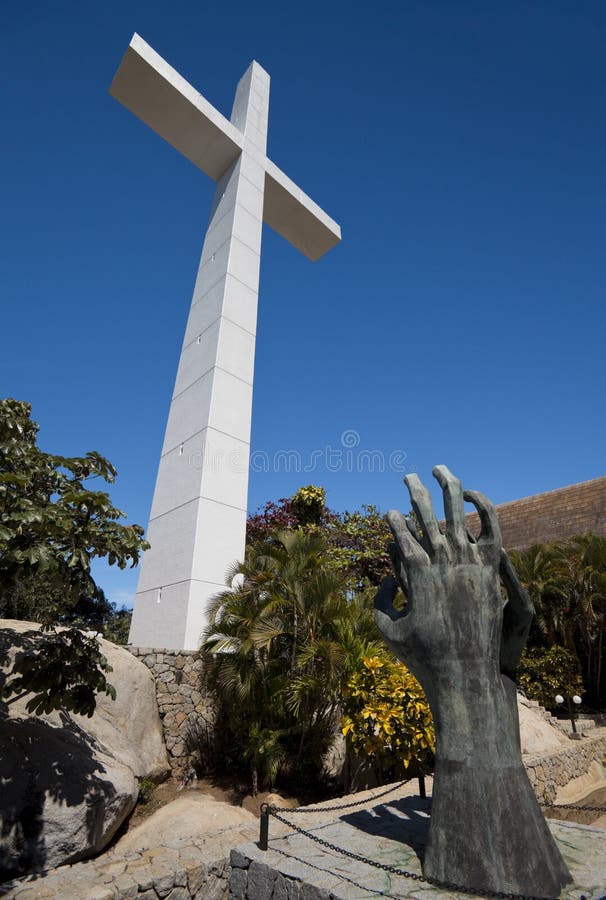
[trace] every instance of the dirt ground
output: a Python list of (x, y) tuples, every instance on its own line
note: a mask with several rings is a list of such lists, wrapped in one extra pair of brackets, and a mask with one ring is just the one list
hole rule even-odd
[[(287, 806), (292, 808), (329, 797), (305, 797), (297, 798), (282, 794), (262, 792), (253, 798), (243, 786), (234, 784), (229, 778), (201, 778), (195, 786), (181, 788), (176, 781), (170, 780), (157, 786), (147, 804), (139, 802), (128, 822), (128, 826), (121, 833), (135, 827), (157, 810), (177, 798), (184, 791), (198, 791), (209, 795), (215, 800), (242, 807), (258, 816), (261, 804), (267, 802), (279, 806)], [(545, 810), (545, 817), (601, 827), (606, 827), (606, 817), (604, 812), (569, 810), (552, 808)], [(593, 791), (578, 801), (576, 805), (606, 807), (606, 787)]]
[[(578, 824), (589, 825), (606, 828), (606, 815), (604, 811), (589, 811), (558, 809), (554, 807), (545, 811), (546, 818), (556, 819), (574, 822)], [(593, 791), (578, 801), (575, 805), (588, 807), (589, 806), (606, 808), (606, 786)]]
[(259, 815), (261, 804), (265, 802), (286, 806), (293, 808), (301, 804), (297, 798), (266, 792), (259, 792), (257, 796), (253, 797), (243, 788), (227, 778), (208, 778), (200, 779), (195, 785), (183, 788), (175, 781), (171, 779), (155, 787), (149, 800), (145, 803), (139, 802), (129, 820), (128, 827), (125, 831), (135, 827), (159, 809), (177, 798), (185, 791), (197, 791), (211, 796), (214, 800), (227, 803), (234, 806), (241, 806), (254, 814)]

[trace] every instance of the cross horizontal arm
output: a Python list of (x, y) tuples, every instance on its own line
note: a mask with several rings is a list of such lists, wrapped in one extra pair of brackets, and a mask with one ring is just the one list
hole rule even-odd
[[(221, 114), (139, 36), (135, 33), (112, 82), (109, 93), (200, 169), (217, 182), (246, 146), (245, 135)], [(265, 172), (263, 220), (311, 260), (315, 261), (341, 240), (340, 227), (325, 213), (272, 162), (265, 157)]]
[(301, 190), (271, 161), (267, 159), (266, 167), (263, 220), (312, 261), (316, 261), (341, 240), (341, 231), (339, 225), (335, 222)]
[(135, 33), (110, 86), (110, 94), (216, 182), (241, 152), (243, 136), (240, 131), (225, 118), (136, 33)]

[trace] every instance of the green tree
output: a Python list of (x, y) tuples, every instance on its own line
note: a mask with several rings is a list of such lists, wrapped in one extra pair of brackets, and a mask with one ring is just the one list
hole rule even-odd
[[(103, 692), (111, 696), (115, 693), (105, 675), (111, 671), (94, 635), (86, 634), (69, 624), (80, 620), (84, 610), (100, 612), (106, 599), (90, 573), (91, 560), (101, 557), (120, 568), (137, 565), (141, 551), (147, 548), (141, 526), (119, 523), (124, 514), (112, 504), (107, 492), (90, 489), (89, 482), (97, 478), (110, 485), (117, 474), (111, 463), (95, 451), (83, 457), (66, 457), (43, 452), (37, 445), (38, 426), (31, 418), (31, 404), (9, 399), (0, 401), (0, 616), (11, 616), (28, 608), (42, 627), (42, 634), (32, 633), (25, 649), (19, 653), (1, 694), (7, 699), (34, 693), (27, 708), (39, 713), (61, 708), (91, 716), (94, 711), (96, 693)], [(69, 627), (57, 630), (64, 622)]]
[(535, 618), (528, 645), (541, 648), (563, 647), (576, 657), (580, 666), (590, 702), (599, 706), (602, 702), (604, 675), (604, 632), (606, 624), (606, 538), (597, 535), (588, 534), (577, 536), (568, 541), (534, 546), (522, 551), (512, 551), (511, 556), (520, 578), (532, 598), (535, 608)]
[(112, 604), (112, 613), (104, 623), (102, 629), (103, 637), (112, 642), (119, 645), (127, 645), (132, 617), (132, 610), (122, 607), (118, 609), (115, 604)]
[(575, 630), (577, 651), (583, 666), (586, 685), (593, 701), (599, 705), (602, 695), (603, 663), (604, 643), (603, 638), (606, 621), (606, 538), (593, 534), (585, 534), (574, 537), (564, 548), (568, 565), (568, 585), (569, 609)]
[(542, 545), (534, 545), (522, 551), (511, 550), (510, 557), (520, 580), (528, 593), (533, 603), (535, 612), (530, 639), (530, 643), (538, 644), (548, 647), (558, 643), (571, 649), (574, 647), (569, 609), (569, 576), (566, 558), (561, 545), (556, 543)]
[(373, 650), (370, 611), (347, 598), (342, 578), (329, 564), (326, 541), (320, 533), (301, 530), (280, 532), (262, 544), (249, 545), (244, 563), (233, 569), (231, 588), (217, 597), (210, 611), (210, 622), (203, 643), (206, 685), (218, 699), (233, 742), (235, 756), (248, 761), (254, 792), (258, 785), (273, 786), (279, 774), (286, 778), (297, 770), (301, 778), (317, 779), (323, 755), (333, 739), (342, 684), (363, 652)]
[(568, 697), (583, 693), (584, 689), (578, 659), (574, 653), (558, 645), (554, 645), (550, 648), (529, 648), (523, 652), (517, 676), (518, 685), (523, 688), (528, 698), (537, 701), (548, 710), (557, 710), (556, 695), (561, 694)]
[(338, 513), (325, 507), (325, 493), (323, 488), (310, 485), (301, 488), (291, 497), (267, 503), (262, 510), (249, 517), (247, 524), (247, 544), (252, 545), (262, 545), (279, 531), (300, 528), (307, 532), (319, 532), (327, 544), (327, 565), (331, 565), (346, 579), (348, 591), (363, 591), (369, 586), (378, 587), (382, 580), (392, 570), (387, 546), (392, 539), (386, 517), (375, 506), (365, 505), (358, 511)]
[(322, 523), (324, 519), (326, 511), (326, 497), (324, 488), (312, 485), (308, 485), (299, 489), (293, 496), (291, 500), (291, 509), (297, 520), (300, 526), (309, 525), (318, 525)]
[(334, 514), (327, 529), (327, 534), (331, 549), (330, 555), (335, 565), (345, 578), (350, 589), (354, 591), (364, 590), (369, 587), (377, 588), (385, 577), (391, 572), (391, 563), (388, 548), (393, 538), (385, 515), (372, 505), (363, 505), (361, 510), (339, 514)]

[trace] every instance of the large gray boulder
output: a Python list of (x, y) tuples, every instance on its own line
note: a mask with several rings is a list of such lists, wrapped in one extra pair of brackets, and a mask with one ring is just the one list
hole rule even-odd
[(521, 749), (523, 755), (532, 756), (541, 756), (549, 754), (570, 746), (570, 740), (551, 719), (546, 717), (542, 709), (531, 705), (530, 701), (518, 693), (517, 697), (520, 728)]
[(115, 845), (114, 851), (117, 856), (126, 855), (134, 851), (143, 851), (166, 844), (175, 847), (181, 844), (190, 844), (207, 839), (209, 835), (217, 833), (236, 826), (257, 821), (257, 816), (244, 808), (213, 799), (212, 795), (196, 790), (190, 790), (156, 811), (135, 828), (131, 826), (126, 834)]
[[(101, 639), (102, 650), (113, 669), (109, 679), (117, 691), (116, 702), (103, 695), (98, 698), (96, 711), (92, 718), (59, 712), (39, 716), (27, 714), (27, 697), (8, 705), (1, 703), (0, 728), (0, 879), (70, 863), (97, 853), (109, 843), (136, 803), (139, 781), (144, 778), (160, 781), (170, 773), (157, 706), (154, 681), (148, 669), (125, 649)], [(40, 627), (31, 623), (0, 619), (0, 659), (5, 674), (24, 640), (24, 633)]]

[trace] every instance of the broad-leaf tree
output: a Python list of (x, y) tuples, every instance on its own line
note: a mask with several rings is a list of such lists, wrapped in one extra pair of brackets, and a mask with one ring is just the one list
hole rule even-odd
[(141, 551), (147, 548), (141, 526), (122, 524), (123, 513), (113, 505), (108, 494), (90, 485), (96, 479), (111, 485), (117, 473), (112, 464), (97, 452), (89, 452), (83, 457), (67, 457), (43, 452), (37, 445), (38, 426), (31, 418), (31, 405), (25, 402), (9, 399), (0, 401), (0, 616), (11, 617), (28, 610), (43, 627), (40, 637), (30, 640), (18, 655), (1, 694), (8, 699), (32, 693), (27, 709), (38, 712), (61, 708), (91, 716), (94, 710), (96, 693), (114, 694), (106, 676), (111, 671), (94, 635), (84, 634), (69, 623), (91, 621), (91, 610), (108, 603), (91, 575), (91, 560), (101, 557), (120, 568), (137, 565)]

